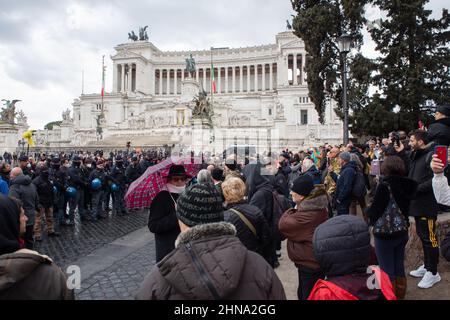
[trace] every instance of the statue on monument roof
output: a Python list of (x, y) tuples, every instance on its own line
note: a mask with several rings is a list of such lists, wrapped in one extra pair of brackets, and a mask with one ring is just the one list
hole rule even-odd
[(192, 74), (196, 72), (196, 64), (195, 60), (192, 55), (191, 53), (190, 56), (190, 57), (185, 59), (186, 63), (186, 70), (188, 73), (190, 78), (191, 76), (192, 78)]
[(128, 39), (131, 39), (133, 41), (137, 41), (138, 39), (138, 38), (134, 32), (135, 31), (131, 31), (131, 33), (128, 33)]
[(147, 41), (149, 39), (148, 36), (146, 29), (149, 27), (147, 26), (143, 27), (145, 28), (139, 28), (139, 40), (142, 41)]
[(5, 108), (2, 108), (0, 115), (0, 120), (9, 124), (14, 124), (14, 121), (17, 114), (15, 111), (15, 104), (22, 100), (19, 100), (15, 99), (11, 101), (11, 100), (2, 99), (1, 101), (4, 101), (4, 104)]
[(286, 26), (287, 30), (292, 30), (293, 28), (290, 22), (288, 21), (290, 20), (286, 20), (287, 25)]

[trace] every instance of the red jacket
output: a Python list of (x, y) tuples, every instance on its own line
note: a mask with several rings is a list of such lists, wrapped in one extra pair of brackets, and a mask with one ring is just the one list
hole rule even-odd
[[(359, 298), (348, 291), (344, 289), (330, 281), (318, 280), (312, 290), (308, 300), (361, 300)], [(378, 267), (372, 266), (372, 270), (374, 273), (376, 281), (376, 284), (379, 284), (379, 288), (384, 296), (385, 300), (397, 300), (392, 287), (392, 284), (387, 274)], [(370, 275), (368, 273), (368, 278)]]

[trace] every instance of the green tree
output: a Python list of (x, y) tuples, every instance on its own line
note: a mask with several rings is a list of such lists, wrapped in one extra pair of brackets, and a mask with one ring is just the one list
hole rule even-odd
[(304, 41), (307, 53), (306, 60), (306, 70), (308, 81), (309, 97), (314, 104), (319, 116), (320, 123), (324, 123), (324, 116), (326, 96), (328, 95), (340, 102), (339, 94), (342, 92), (340, 88), (340, 54), (335, 40), (344, 33), (348, 33), (352, 34), (354, 41), (354, 46), (359, 47), (362, 43), (362, 37), (361, 30), (365, 22), (364, 13), (364, 8), (368, 0), (337, 0), (333, 1), (315, 0), (291, 0), (292, 6), (297, 13), (294, 19), (293, 24), (294, 33)]
[(371, 35), (376, 44), (376, 49), (383, 55), (376, 61), (377, 67), (377, 72), (372, 82), (381, 90), (383, 96), (372, 103), (383, 105), (384, 109), (392, 111), (395, 107), (399, 108), (398, 120), (391, 129), (402, 129), (409, 130), (417, 127), (418, 120), (428, 123), (434, 110), (433, 105), (450, 102), (450, 75), (449, 71), (450, 57), (450, 50), (448, 46), (450, 39), (450, 22), (448, 11), (444, 10), (440, 19), (430, 19), (431, 10), (425, 10), (425, 5), (429, 0), (399, 0), (395, 1), (373, 0), (374, 4), (387, 13), (387, 20), (381, 21), (381, 25), (371, 30)]
[(52, 130), (53, 128), (53, 126), (58, 126), (63, 122), (61, 121), (52, 121), (54, 122), (47, 123), (44, 127), (44, 129), (48, 130)]

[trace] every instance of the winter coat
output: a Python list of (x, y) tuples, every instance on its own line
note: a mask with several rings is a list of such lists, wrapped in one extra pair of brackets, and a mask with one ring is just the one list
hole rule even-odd
[(105, 170), (102, 170), (94, 169), (91, 173), (89, 177), (89, 181), (91, 182), (96, 179), (99, 179), (101, 182), (101, 186), (100, 190), (105, 191), (108, 187), (108, 182), (109, 180)]
[(314, 189), (311, 195), (301, 202), (297, 209), (290, 209), (284, 213), (279, 222), (279, 230), (287, 237), (287, 249), (290, 260), (294, 262), (296, 266), (303, 266), (314, 270), (321, 269), (314, 256), (313, 249), (313, 245), (312, 241), (314, 232), (317, 227), (328, 219), (328, 196), (323, 187)]
[(125, 170), (126, 170), (124, 166), (118, 167), (120, 166), (114, 166), (111, 171), (110, 177), (112, 181), (118, 185), (119, 187), (124, 188), (127, 184), (127, 179), (125, 174)]
[(245, 181), (247, 189), (247, 195), (249, 204), (253, 205), (259, 208), (263, 213), (270, 227), (272, 227), (271, 223), (272, 219), (273, 207), (273, 194), (272, 196), (273, 187), (268, 178), (261, 175), (261, 166), (258, 164), (249, 164), (243, 169), (243, 173), (245, 177)]
[(60, 268), (55, 265), (49, 257), (40, 254), (34, 251), (23, 249), (12, 253), (0, 255), (0, 300), (74, 300), (73, 290), (67, 289), (67, 280), (65, 275)]
[(3, 177), (0, 177), (0, 194), (7, 195), (8, 195), (9, 191), (8, 183), (1, 178)]
[(357, 166), (354, 161), (350, 161), (341, 168), (340, 174), (337, 183), (335, 196), (338, 203), (349, 203), (352, 198), (352, 188), (354, 180), (356, 176), (357, 170)]
[(11, 184), (9, 192), (9, 196), (14, 197), (22, 201), (24, 210), (26, 215), (28, 219), (27, 226), (34, 225), (36, 212), (39, 208), (39, 198), (38, 193), (36, 187), (32, 182), (30, 176), (20, 175), (11, 180)]
[(0, 178), (7, 183), (8, 187), (10, 183), (10, 177), (9, 173), (7, 174), (3, 172), (0, 173)]
[(424, 149), (415, 150), (411, 155), (411, 165), (408, 177), (414, 180), (418, 183), (417, 192), (410, 204), (410, 215), (416, 217), (436, 217), (438, 212), (438, 205), (433, 193), (432, 184), (433, 173), (430, 167), (431, 157), (433, 151), (431, 144)]
[(68, 180), (68, 176), (67, 172), (61, 169), (56, 169), (50, 168), (49, 171), (49, 178), (57, 189), (60, 194), (66, 191)]
[(149, 161), (146, 159), (142, 159), (139, 164), (139, 175), (142, 175), (147, 169), (149, 167), (153, 165), (153, 162)]
[(370, 236), (367, 225), (364, 220), (358, 217), (350, 215), (341, 215), (328, 220), (316, 228), (313, 239), (314, 254), (322, 270), (326, 276), (327, 280), (319, 280), (313, 289), (308, 299), (311, 300), (354, 300), (358, 299), (369, 300), (385, 299), (392, 300), (396, 299), (392, 289), (392, 285), (387, 275), (378, 268), (379, 273), (378, 277), (381, 289), (374, 289), (368, 288), (367, 284), (373, 274), (367, 272), (370, 258)]
[(88, 184), (87, 178), (80, 167), (73, 166), (68, 169), (68, 175), (69, 177), (68, 182), (68, 186), (74, 187), (75, 188), (79, 190), (84, 189)]
[(234, 226), (225, 222), (219, 222), (194, 226), (185, 232), (181, 233), (177, 239), (176, 249), (155, 266), (145, 279), (136, 297), (140, 300), (226, 300), (286, 300), (283, 287), (278, 277), (268, 263), (258, 254), (248, 250), (235, 235), (236, 231)]
[[(263, 248), (271, 243), (271, 231), (265, 218), (260, 209), (252, 205), (244, 203), (238, 203), (234, 204), (231, 204), (226, 207), (227, 211), (224, 211), (224, 221), (228, 222), (234, 225), (237, 231), (236, 235), (248, 250), (256, 252), (264, 256)], [(240, 217), (232, 209), (236, 210), (244, 215), (250, 222), (256, 230), (256, 237), (253, 233)], [(272, 257), (265, 257), (267, 261), (271, 261)]]
[(148, 223), (149, 231), (155, 234), (156, 262), (161, 260), (175, 248), (175, 241), (180, 232), (178, 221), (175, 211), (175, 204), (172, 197), (176, 202), (180, 194), (170, 193), (167, 191), (160, 191), (151, 203)]
[(428, 129), (428, 136), (430, 141), (434, 141), (437, 145), (441, 145), (450, 146), (450, 118), (444, 118), (439, 120), (438, 120), (431, 124)]
[(448, 233), (447, 233), (444, 239), (441, 244), (441, 253), (444, 258), (448, 261), (450, 262), (450, 232)]
[(313, 180), (314, 185), (322, 184), (322, 176), (321, 172), (317, 169), (315, 165), (314, 165), (305, 172), (301, 174), (310, 176)]
[(128, 181), (128, 183), (131, 183), (136, 180), (140, 177), (140, 172), (139, 167), (138, 165), (134, 166), (135, 165), (131, 164), (126, 168), (125, 175)]
[(409, 178), (398, 176), (388, 176), (383, 178), (378, 185), (371, 206), (367, 208), (365, 212), (369, 219), (371, 225), (374, 225), (379, 218), (384, 214), (385, 210), (389, 203), (390, 195), (388, 186), (390, 187), (395, 201), (406, 220), (409, 221), (410, 203), (411, 200), (414, 196), (417, 190), (417, 182)]
[(39, 198), (39, 204), (44, 208), (49, 208), (53, 206), (54, 198), (54, 193), (53, 186), (50, 180), (48, 179), (46, 180), (39, 176), (32, 181), (33, 183), (36, 187)]

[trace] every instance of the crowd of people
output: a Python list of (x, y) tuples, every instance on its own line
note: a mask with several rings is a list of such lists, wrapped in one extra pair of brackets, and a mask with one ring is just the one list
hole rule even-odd
[[(418, 288), (429, 289), (441, 281), (438, 269), (440, 252), (450, 262), (450, 235), (446, 236), (440, 247), (436, 232), (437, 215), (450, 207), (449, 167), (435, 153), (437, 145), (448, 148), (450, 144), (450, 105), (437, 108), (435, 123), (425, 130), (391, 132), (386, 138), (373, 137), (361, 144), (352, 141), (347, 145), (333, 146), (329, 144), (297, 152), (286, 149), (279, 153), (212, 155), (203, 156), (202, 170), (194, 177), (189, 175), (182, 165), (172, 165), (167, 176), (166, 189), (157, 194), (149, 209), (148, 229), (155, 235), (156, 264), (144, 281), (137, 295), (136, 299), (286, 299), (284, 289), (274, 270), (281, 259), (281, 243), (286, 240), (288, 256), (298, 270), (298, 300), (319, 300), (336, 299), (351, 300), (404, 299), (407, 291), (405, 248), (409, 238), (409, 220), (413, 217), (423, 250), (423, 265), (409, 272), (411, 276), (421, 278)], [(6, 209), (0, 211), (0, 270), (24, 248), (33, 250), (33, 242), (42, 240), (42, 220), (45, 216), (48, 236), (58, 236), (59, 226), (73, 226), (76, 212), (82, 221), (90, 222), (108, 217), (111, 199), (114, 215), (128, 214), (124, 204), (124, 194), (131, 183), (137, 179), (150, 167), (169, 155), (150, 151), (142, 154), (120, 152), (106, 159), (100, 151), (92, 155), (77, 152), (70, 157), (61, 154), (52, 156), (40, 155), (37, 163), (23, 155), (18, 158), (18, 165), (12, 168), (8, 160), (1, 165), (0, 205)], [(6, 297), (17, 289), (12, 285), (6, 289), (0, 288), (0, 297)], [(59, 297), (71, 297), (55, 284)], [(373, 274), (376, 278), (376, 286), (366, 286)]]

